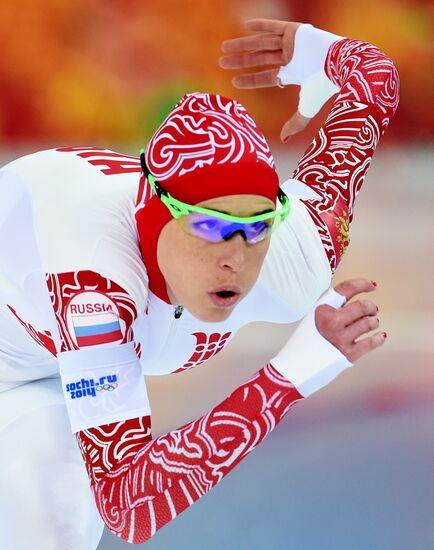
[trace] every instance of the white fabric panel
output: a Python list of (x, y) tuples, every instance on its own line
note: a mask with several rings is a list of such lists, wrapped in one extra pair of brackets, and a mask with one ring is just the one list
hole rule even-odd
[(324, 70), (324, 66), (328, 51), (331, 45), (343, 37), (316, 28), (309, 24), (303, 24), (296, 31), (293, 57), (289, 63), (279, 69), (278, 76), (281, 84), (296, 84), (301, 85), (298, 109), (303, 116), (311, 118), (317, 114), (326, 101), (341, 89), (329, 80)]
[(299, 180), (293, 178), (289, 178), (283, 182), (280, 186), (284, 193), (292, 197), (300, 199), (311, 200), (321, 200), (324, 198), (315, 191), (315, 190), (303, 182)]
[(38, 251), (31, 200), (26, 184), (10, 170), (0, 170), (0, 393), (28, 381), (58, 374), (57, 360), (51, 353), (34, 341), (8, 307), (12, 307), (20, 318), (31, 324), (37, 331), (44, 332), (49, 330), (59, 350), (60, 345), (57, 325), (45, 282), (45, 276)]
[(5, 550), (95, 550), (101, 538), (104, 525), (100, 517), (90, 488), (85, 466), (74, 436), (70, 432), (66, 409), (59, 379), (47, 379), (27, 384), (0, 394), (0, 549)]
[[(325, 386), (344, 370), (352, 365), (344, 355), (321, 335), (316, 328), (314, 317), (316, 306), (303, 320), (286, 344), (274, 358), (270, 361), (277, 370), (291, 382), (303, 396), (307, 397)], [(328, 304), (336, 308), (340, 307), (346, 302), (344, 297), (331, 289), (315, 305)]]
[(58, 359), (63, 391), (73, 433), (87, 428), (143, 416), (150, 415), (150, 407), (141, 367), (134, 348), (134, 342), (125, 344), (103, 347), (91, 346), (87, 349), (83, 349), (60, 353)]
[(317, 74), (305, 81), (301, 86), (299, 96), (298, 110), (302, 116), (309, 118), (313, 118), (321, 109), (324, 104), (334, 95), (340, 91), (340, 88), (330, 81), (328, 77), (324, 74)]
[(40, 329), (50, 330), (58, 345), (60, 341), (53, 309), (46, 289), (45, 276), (38, 249), (39, 248), (35, 233), (32, 205), (28, 189), (23, 180), (12, 172), (7, 170), (0, 170), (0, 303), (8, 303), (13, 306), (25, 320)]

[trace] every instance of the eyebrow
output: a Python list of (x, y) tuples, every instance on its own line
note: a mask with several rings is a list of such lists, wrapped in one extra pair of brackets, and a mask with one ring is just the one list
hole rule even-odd
[[(250, 214), (247, 216), (241, 216), (244, 217), (251, 217), (275, 211), (275, 210), (270, 208), (265, 210), (251, 214)], [(212, 208), (210, 209), (220, 213), (229, 215), (237, 217), (235, 215), (229, 212), (220, 210), (215, 208)]]

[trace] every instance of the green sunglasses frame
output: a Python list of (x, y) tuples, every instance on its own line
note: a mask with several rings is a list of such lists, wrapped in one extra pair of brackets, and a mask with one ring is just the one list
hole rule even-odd
[[(290, 199), (279, 187), (278, 192), (278, 199), (282, 206), (281, 210), (276, 210), (262, 214), (248, 217), (238, 217), (228, 214), (223, 213), (210, 209), (199, 207), (185, 203), (176, 199), (165, 189), (157, 182), (147, 168), (144, 157), (144, 149), (140, 153), (140, 158), (143, 171), (149, 182), (154, 192), (169, 210), (172, 216), (176, 219), (189, 214), (191, 212), (196, 212), (234, 222), (239, 223), (254, 223), (275, 218), (280, 218), (280, 222), (284, 221), (288, 216), (290, 212)], [(272, 231), (273, 231), (275, 223), (273, 225)]]

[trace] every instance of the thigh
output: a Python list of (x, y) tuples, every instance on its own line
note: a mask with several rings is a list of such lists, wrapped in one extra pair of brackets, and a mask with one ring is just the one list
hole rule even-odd
[(15, 414), (15, 419), (0, 430), (0, 549), (5, 550), (58, 550), (95, 550), (100, 540), (103, 529), (103, 523), (96, 508), (84, 464), (74, 437), (71, 432), (65, 406), (62, 401), (60, 382), (51, 380), (46, 382), (51, 386), (48, 394), (43, 381), (27, 384), (16, 389), (0, 394), (0, 413), (14, 403), (14, 392), (19, 392), (19, 401), (28, 398), (32, 406), (23, 414)]

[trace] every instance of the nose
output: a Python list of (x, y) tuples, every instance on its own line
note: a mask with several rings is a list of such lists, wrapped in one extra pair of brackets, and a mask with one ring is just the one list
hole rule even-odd
[(236, 232), (226, 240), (221, 243), (220, 244), (219, 266), (226, 269), (229, 269), (235, 272), (240, 272), (244, 268), (246, 257), (246, 241), (240, 232)]

